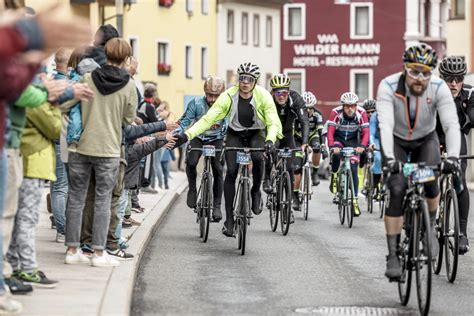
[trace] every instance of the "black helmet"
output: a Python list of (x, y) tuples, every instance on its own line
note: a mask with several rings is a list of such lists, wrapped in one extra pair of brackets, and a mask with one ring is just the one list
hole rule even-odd
[(467, 71), (467, 64), (466, 64), (464, 56), (446, 56), (441, 62), (439, 66), (439, 71), (442, 76), (462, 76), (466, 75)]
[(376, 100), (374, 99), (365, 99), (363, 103), (363, 107), (367, 112), (370, 111), (375, 110), (376, 106)]
[(419, 45), (412, 46), (406, 49), (403, 55), (403, 62), (406, 64), (413, 63), (425, 65), (431, 68), (435, 68), (437, 64), (437, 55), (435, 50), (429, 45), (424, 43), (417, 44)]

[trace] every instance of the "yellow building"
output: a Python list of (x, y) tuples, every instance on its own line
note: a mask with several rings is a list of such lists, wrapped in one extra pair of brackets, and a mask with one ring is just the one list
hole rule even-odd
[(97, 29), (100, 24), (111, 24), (117, 27), (117, 19), (116, 14), (121, 13), (115, 2), (123, 2), (123, 38), (129, 40), (140, 63), (138, 78), (144, 81), (153, 81), (157, 83), (160, 100), (168, 101), (176, 118), (182, 114), (186, 101), (189, 97), (203, 94), (203, 79), (209, 74), (217, 74), (217, 31), (216, 0), (25, 0), (25, 5), (37, 10), (54, 3), (64, 4), (64, 12), (65, 16), (72, 14), (79, 15), (88, 19), (93, 30)]

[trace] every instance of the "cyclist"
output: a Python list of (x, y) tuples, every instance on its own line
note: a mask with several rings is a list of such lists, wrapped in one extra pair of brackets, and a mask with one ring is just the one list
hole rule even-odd
[[(401, 163), (406, 163), (410, 154), (410, 162), (424, 162), (428, 165), (435, 165), (440, 163), (439, 141), (435, 131), (436, 123), (436, 114), (439, 113), (442, 125), (447, 137), (448, 160), (440, 168), (445, 172), (450, 172), (458, 169), (457, 157), (460, 151), (460, 130), (454, 102), (448, 87), (441, 79), (431, 73), (437, 63), (437, 54), (429, 45), (422, 43), (406, 49), (403, 56), (404, 71), (388, 76), (379, 83), (376, 105), (380, 131), (380, 136), (384, 159), (390, 175), (386, 181), (390, 196), (385, 215), (385, 223), (388, 252), (385, 276), (391, 280), (397, 280), (401, 277), (400, 264), (397, 254), (403, 222), (403, 214), (402, 203), (407, 186), (407, 182), (401, 171)], [(438, 242), (435, 236), (434, 226), (439, 199), (439, 189), (437, 180), (425, 184), (425, 194), (430, 216), (433, 234), (431, 232), (432, 253), (438, 253)]]
[[(193, 123), (197, 121), (206, 114), (213, 105), (219, 96), (225, 89), (225, 81), (218, 77), (208, 76), (204, 83), (204, 88), (205, 96), (193, 98), (187, 105), (186, 110), (179, 121), (180, 127), (176, 130), (179, 132), (185, 130)], [(218, 149), (222, 149), (227, 126), (227, 119), (222, 119), (212, 126), (210, 129), (191, 140), (188, 146), (189, 149), (197, 148), (201, 148), (205, 145), (211, 145)], [(212, 222), (218, 222), (222, 219), (221, 208), (221, 202), (223, 187), (223, 165), (219, 154), (215, 157), (211, 158), (212, 171), (214, 179), (213, 188), (213, 207)], [(189, 187), (187, 197), (187, 206), (193, 209), (196, 208), (197, 197), (196, 182), (197, 173), (196, 168), (202, 153), (198, 151), (188, 151), (186, 158), (186, 174), (188, 179)]]
[[(309, 130), (308, 143), (313, 152), (312, 165), (313, 163), (312, 174), (312, 185), (317, 186), (320, 182), (317, 175), (321, 156), (322, 136), (324, 121), (322, 114), (316, 107), (317, 100), (314, 94), (308, 91), (302, 94), (303, 99), (305, 102), (308, 115)], [(301, 170), (303, 162), (301, 153), (297, 153), (295, 161), (295, 188), (298, 188), (301, 178)], [(300, 121), (297, 119), (295, 123), (294, 134), (296, 145), (299, 148), (302, 144), (302, 132), (301, 134), (302, 127)]]
[[(327, 137), (328, 145), (332, 152), (331, 163), (332, 170), (331, 175), (330, 189), (333, 194), (336, 194), (337, 178), (337, 173), (339, 169), (341, 157), (340, 149), (344, 147), (354, 147), (356, 154), (362, 154), (367, 146), (369, 139), (369, 125), (367, 115), (364, 109), (358, 106), (358, 97), (355, 93), (347, 92), (341, 95), (340, 101), (341, 105), (333, 109), (328, 120)], [(353, 178), (354, 190), (355, 197), (353, 201), (354, 216), (360, 216), (360, 211), (358, 203), (358, 173), (359, 157), (355, 154), (351, 159), (351, 167)], [(337, 202), (336, 195), (334, 202)]]
[[(264, 88), (256, 84), (260, 76), (260, 68), (255, 64), (249, 62), (241, 64), (238, 68), (238, 84), (224, 91), (205, 115), (189, 129), (183, 133), (176, 134), (176, 147), (201, 134), (223, 119), (228, 117), (229, 124), (225, 140), (226, 146), (233, 147), (245, 147), (260, 148), (265, 146), (267, 152), (271, 153), (274, 149), (274, 144), (278, 138), (282, 138), (282, 127), (271, 94)], [(227, 166), (227, 171), (224, 183), (224, 191), (226, 218), (223, 229), (223, 234), (229, 237), (234, 237), (233, 204), (235, 192), (235, 183), (238, 173), (239, 166), (236, 161), (237, 152), (233, 151), (225, 152), (225, 158)], [(252, 211), (257, 215), (261, 213), (263, 204), (260, 189), (264, 168), (263, 154), (255, 151), (252, 155), (253, 169), (253, 185), (251, 190), (252, 204)]]
[[(468, 84), (464, 84), (464, 77), (467, 72), (467, 66), (463, 56), (448, 56), (443, 59), (439, 66), (439, 70), (441, 77), (447, 84), (451, 91), (456, 107), (458, 119), (461, 129), (461, 146), (460, 155), (467, 155), (467, 145), (466, 136), (472, 127), (472, 121), (474, 124), (474, 88)], [(466, 176), (467, 160), (463, 159), (461, 165), (463, 189), (458, 195), (460, 218), (460, 228), (461, 234), (459, 238), (459, 253), (464, 254), (469, 251), (469, 242), (467, 236), (467, 227), (470, 204), (470, 200), (469, 193), (466, 182)], [(441, 146), (446, 147), (445, 136), (438, 117), (437, 127), (437, 131)]]
[[(382, 159), (380, 149), (380, 136), (378, 128), (378, 122), (376, 110), (376, 100), (372, 99), (366, 99), (363, 103), (363, 107), (367, 114), (369, 121), (370, 134), (369, 141), (369, 150), (371, 150), (373, 154), (373, 161), (372, 166), (370, 166), (373, 177), (374, 182), (373, 184), (374, 188), (378, 190), (382, 174)], [(377, 190), (377, 200), (379, 193)]]
[[(305, 150), (308, 143), (308, 117), (305, 110), (305, 103), (302, 97), (294, 90), (290, 90), (291, 80), (286, 74), (276, 74), (271, 78), (270, 85), (272, 89), (271, 93), (273, 98), (282, 127), (283, 139), (279, 140), (275, 143), (275, 148), (288, 148), (292, 149), (296, 148), (294, 133), (295, 118), (301, 123), (302, 142), (302, 150)], [(267, 194), (272, 192), (272, 186), (270, 176), (272, 167), (269, 158), (265, 165), (265, 176), (263, 185), (263, 189)], [(292, 185), (294, 184), (294, 154), (287, 162), (287, 168), (289, 172)], [(295, 193), (296, 187), (293, 187), (293, 203), (299, 210), (299, 199), (298, 192)], [(291, 223), (294, 223), (294, 217), (291, 213)], [(276, 162), (276, 158), (272, 160)]]

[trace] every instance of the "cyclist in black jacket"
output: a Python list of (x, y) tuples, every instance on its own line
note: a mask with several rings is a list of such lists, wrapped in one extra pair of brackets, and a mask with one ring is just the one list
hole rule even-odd
[[(439, 65), (439, 70), (441, 77), (448, 85), (455, 101), (457, 113), (461, 130), (461, 148), (460, 155), (467, 155), (467, 144), (466, 137), (474, 123), (474, 88), (468, 84), (464, 84), (464, 77), (467, 72), (467, 66), (463, 56), (446, 56)], [(469, 244), (467, 236), (467, 227), (470, 204), (469, 191), (466, 182), (466, 176), (467, 160), (463, 159), (461, 163), (463, 190), (458, 195), (460, 218), (460, 230), (461, 234), (459, 240), (459, 253), (464, 254), (469, 251)], [(438, 115), (436, 130), (442, 147), (446, 148), (445, 135)]]
[[(302, 151), (308, 146), (308, 135), (309, 131), (308, 118), (306, 111), (306, 106), (302, 97), (295, 91), (290, 89), (291, 79), (285, 74), (278, 74), (273, 76), (270, 82), (273, 91), (271, 91), (276, 107), (282, 126), (283, 138), (279, 140), (275, 143), (275, 148), (285, 148), (296, 149), (294, 135), (295, 118), (300, 122), (302, 129)], [(263, 186), (263, 190), (267, 193), (272, 191), (270, 179), (270, 175), (272, 166), (267, 159), (265, 166), (265, 176)], [(292, 185), (294, 190), (294, 153), (289, 161), (287, 167), (289, 172)], [(293, 204), (299, 206), (299, 200), (297, 192), (293, 192)], [(294, 217), (292, 213), (290, 223), (294, 223)], [(276, 158), (272, 160), (276, 163)]]

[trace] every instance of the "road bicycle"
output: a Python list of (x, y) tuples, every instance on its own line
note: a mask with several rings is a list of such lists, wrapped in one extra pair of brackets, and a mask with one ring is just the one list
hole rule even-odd
[(353, 179), (350, 159), (354, 156), (355, 152), (353, 147), (344, 147), (341, 151), (341, 167), (338, 173), (337, 182), (337, 188), (336, 197), (338, 208), (340, 222), (342, 226), (346, 220), (347, 215), (347, 225), (350, 229), (353, 223), (354, 211), (353, 203), (355, 198), (354, 184)]
[(239, 166), (236, 191), (233, 203), (234, 229), (234, 234), (237, 234), (238, 248), (241, 252), (241, 255), (245, 255), (246, 245), (247, 226), (249, 226), (252, 215), (251, 209), (250, 182), (250, 175), (251, 153), (254, 152), (264, 152), (265, 148), (227, 147), (226, 146), (225, 151), (237, 151), (236, 161)]
[(204, 157), (204, 168), (198, 193), (198, 198), (195, 211), (196, 215), (196, 221), (199, 225), (200, 238), (201, 238), (203, 242), (208, 242), (209, 226), (213, 209), (213, 175), (211, 171), (211, 159), (216, 157), (216, 154), (221, 152), (222, 150), (216, 148), (212, 145), (203, 145), (203, 148), (189, 148), (188, 151), (200, 151)]
[(309, 211), (309, 202), (311, 199), (313, 193), (312, 190), (312, 184), (311, 175), (313, 167), (312, 164), (312, 152), (307, 150), (304, 154), (304, 163), (302, 167), (302, 173), (301, 177), (299, 194), (300, 204), (303, 214), (304, 219), (307, 220)]

